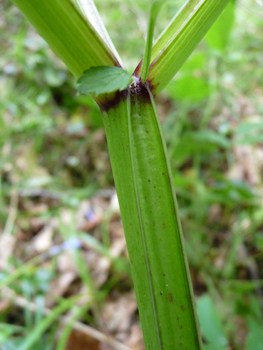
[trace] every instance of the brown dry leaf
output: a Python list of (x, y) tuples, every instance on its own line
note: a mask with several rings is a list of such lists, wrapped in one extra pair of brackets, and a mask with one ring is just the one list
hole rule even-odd
[(60, 219), (63, 224), (64, 225), (70, 227), (72, 225), (73, 219), (72, 211), (68, 209), (63, 208), (60, 212), (60, 216), (59, 214)]
[(72, 272), (78, 273), (78, 269), (77, 269), (72, 257), (71, 253), (68, 251), (64, 251), (58, 256), (57, 263), (57, 268), (59, 272), (64, 273), (70, 271), (74, 271)]
[(81, 201), (78, 207), (78, 209), (75, 216), (76, 223), (76, 227), (79, 229), (81, 229), (81, 228), (84, 224), (85, 226), (86, 220), (87, 222), (86, 215), (89, 210), (91, 210), (91, 204), (90, 200), (84, 200), (82, 201)]
[(237, 100), (236, 101), (235, 107), (236, 111), (240, 116), (242, 118), (246, 117), (245, 118), (255, 115), (257, 112), (258, 111), (254, 108), (256, 107), (252, 105), (251, 100), (250, 98), (244, 95), (240, 94)]
[(109, 208), (110, 212), (115, 213), (121, 214), (120, 213), (120, 209), (118, 199), (116, 191), (111, 197), (109, 205)]
[(118, 296), (117, 300), (107, 300), (102, 307), (101, 316), (101, 327), (104, 331), (106, 333), (114, 334), (116, 339), (122, 342), (125, 342), (129, 336), (131, 332), (131, 328), (135, 318), (135, 314), (137, 310), (137, 304), (134, 290), (129, 292)]
[(105, 181), (105, 174), (109, 173), (110, 168), (109, 157), (108, 152), (104, 150), (104, 145), (106, 140), (105, 133), (103, 129), (99, 129), (93, 133), (92, 136), (92, 140), (90, 144), (89, 151), (90, 158), (93, 165), (95, 169), (97, 178), (100, 183), (106, 182)]
[(74, 330), (73, 330), (68, 340), (65, 350), (86, 350), (84, 349), (91, 350), (99, 350), (103, 349), (100, 346), (101, 343), (90, 336), (81, 332)]
[(235, 325), (236, 331), (236, 338), (238, 342), (238, 344), (240, 344), (242, 348), (245, 348), (245, 343), (247, 335), (247, 327), (246, 320), (243, 318), (239, 316), (235, 316), (233, 320), (233, 324)]
[(111, 240), (111, 244), (110, 251), (112, 256), (117, 257), (121, 256), (122, 254), (126, 254), (126, 242), (124, 234), (124, 231), (121, 220), (119, 215), (116, 217), (112, 217), (112, 219), (109, 225), (109, 229)]
[(14, 248), (16, 243), (16, 238), (15, 236), (8, 233), (6, 233), (0, 236), (0, 269), (6, 268), (5, 267), (10, 257), (13, 253)]
[(45, 224), (44, 220), (42, 218), (38, 217), (31, 217), (29, 221), (29, 228), (33, 235), (37, 234), (40, 231), (44, 228)]
[(214, 266), (219, 270), (221, 270), (223, 269), (226, 262), (226, 258), (228, 253), (228, 250), (224, 247), (220, 247), (222, 248), (218, 249), (218, 253), (213, 262)]
[(76, 221), (76, 226), (79, 230), (87, 232), (93, 229), (101, 223), (103, 214), (103, 210), (97, 205), (94, 206), (92, 203), (95, 200), (85, 200), (80, 203), (75, 219)]
[(128, 337), (124, 343), (128, 346), (132, 348), (134, 350), (145, 350), (145, 347), (143, 338), (143, 334), (141, 328), (137, 325), (139, 324), (133, 324), (131, 328), (130, 333)]
[[(72, 332), (68, 340), (65, 350), (122, 350), (133, 350), (123, 344), (116, 341), (93, 329), (90, 335), (85, 331), (87, 326), (81, 325), (83, 331), (75, 329)], [(95, 339), (97, 335), (98, 339)], [(93, 338), (92, 334), (95, 336)]]
[(98, 288), (100, 287), (107, 281), (111, 264), (108, 258), (102, 256), (96, 252), (91, 250), (88, 250), (85, 255), (85, 259), (87, 263), (87, 266), (91, 274), (94, 285)]
[(234, 153), (236, 161), (233, 166), (228, 173), (228, 178), (248, 182), (252, 186), (256, 186), (260, 184), (263, 180), (262, 176), (263, 156), (263, 149), (256, 149), (250, 145), (239, 145), (234, 148)]
[(213, 204), (210, 206), (209, 213), (209, 222), (213, 223), (217, 222), (221, 222), (220, 221), (222, 217), (222, 209), (220, 205), (218, 204)]
[(112, 257), (119, 257), (124, 254), (125, 255), (127, 255), (127, 250), (125, 237), (124, 236), (117, 239), (112, 243), (110, 250), (110, 253)]
[(53, 244), (53, 240), (54, 228), (51, 224), (48, 224), (34, 237), (32, 242), (32, 246), (35, 251), (39, 253), (44, 252), (44, 251), (49, 249)]
[(11, 306), (11, 302), (8, 300), (0, 300), (0, 314), (4, 312), (5, 310)]
[(68, 291), (69, 287), (76, 278), (79, 275), (75, 272), (77, 271), (69, 271), (65, 272), (61, 275), (55, 280), (51, 282), (51, 288), (52, 294), (58, 297), (60, 297), (62, 296)]
[(32, 187), (30, 188), (37, 186), (37, 183), (42, 182), (45, 178), (45, 181), (49, 181), (49, 174), (46, 168), (39, 166), (37, 160), (37, 156), (35, 151), (35, 147), (32, 144), (32, 142), (28, 142), (23, 144), (20, 144), (19, 149), (15, 150), (11, 148), (8, 152), (13, 152), (12, 157), (14, 160), (13, 164), (9, 164), (7, 168), (9, 171), (8, 173), (11, 183), (15, 184), (26, 178), (27, 186)]
[(75, 265), (71, 255), (69, 251), (64, 251), (58, 256), (57, 261), (57, 268), (59, 275), (57, 275), (56, 279), (52, 280), (50, 286), (50, 290), (51, 294), (47, 296), (46, 302), (48, 307), (52, 306), (54, 302), (54, 296), (61, 296), (67, 293), (72, 294), (70, 290), (73, 282), (79, 277), (79, 273)]
[(31, 214), (36, 215), (40, 215), (47, 212), (49, 210), (49, 206), (45, 203), (40, 203), (36, 204), (31, 202), (32, 201), (28, 201), (27, 204), (27, 209)]
[(111, 239), (111, 244), (110, 251), (112, 256), (117, 257), (124, 255), (128, 256), (127, 254), (126, 239), (125, 241), (124, 229), (123, 227), (119, 209), (118, 201), (116, 193), (111, 197), (110, 206), (111, 217), (109, 225), (109, 231)]
[(88, 232), (92, 230), (100, 224), (102, 220), (100, 219), (102, 218), (96, 218), (92, 220), (86, 220), (86, 222), (84, 224), (77, 227), (79, 231), (80, 230), (86, 232)]

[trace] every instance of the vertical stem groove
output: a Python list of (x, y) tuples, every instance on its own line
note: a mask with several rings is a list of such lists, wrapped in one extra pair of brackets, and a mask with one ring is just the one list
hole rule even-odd
[(156, 300), (154, 292), (151, 269), (147, 249), (148, 251), (145, 234), (143, 223), (140, 203), (138, 193), (138, 189), (137, 184), (135, 180), (136, 178), (135, 169), (134, 165), (135, 161), (133, 149), (134, 148), (133, 143), (132, 131), (131, 124), (131, 93), (129, 90), (128, 99), (128, 119), (129, 137), (131, 141), (130, 144), (131, 163), (132, 167), (133, 179), (136, 201), (137, 206), (141, 232), (142, 241), (144, 250), (144, 256), (146, 264), (147, 271), (147, 275), (149, 282), (151, 298), (153, 310), (155, 327), (158, 340), (159, 350), (164, 350), (162, 345), (160, 328), (158, 322), (157, 310), (156, 305)]

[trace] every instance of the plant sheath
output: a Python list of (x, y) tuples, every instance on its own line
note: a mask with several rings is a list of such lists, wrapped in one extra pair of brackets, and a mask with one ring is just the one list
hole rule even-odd
[(194, 311), (192, 290), (186, 258), (183, 247), (183, 236), (178, 216), (178, 212), (171, 173), (166, 153), (166, 149), (152, 93), (146, 85), (132, 83), (127, 91), (117, 93), (116, 97), (117, 101), (115, 105), (104, 106), (103, 117), (115, 183), (119, 200), (138, 304), (146, 348), (152, 350), (190, 349), (194, 350), (201, 349), (201, 343), (197, 328), (196, 316)]

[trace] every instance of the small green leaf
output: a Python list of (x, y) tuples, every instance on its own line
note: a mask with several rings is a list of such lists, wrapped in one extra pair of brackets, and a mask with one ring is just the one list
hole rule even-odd
[(83, 94), (91, 94), (98, 95), (110, 93), (120, 90), (121, 91), (127, 88), (127, 87), (132, 81), (132, 76), (126, 71), (120, 68), (116, 67), (102, 66), (92, 67), (88, 70), (84, 71), (83, 75), (77, 80), (78, 87), (78, 91)]

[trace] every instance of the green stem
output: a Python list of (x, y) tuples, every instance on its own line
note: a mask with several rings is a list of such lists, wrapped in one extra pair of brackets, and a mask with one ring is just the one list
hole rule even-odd
[[(130, 149), (132, 170), (133, 182), (135, 192), (136, 204), (138, 213), (140, 228), (141, 237), (144, 257), (148, 280), (150, 290), (149, 291), (151, 297), (150, 299), (151, 305), (153, 312), (153, 319), (155, 328), (154, 328), (156, 336), (158, 341), (158, 345), (159, 349), (163, 349), (162, 344), (159, 324), (158, 323), (158, 316), (157, 312), (156, 301), (154, 293), (154, 289), (152, 277), (151, 266), (149, 259), (149, 252), (148, 252), (146, 232), (145, 232), (143, 219), (145, 214), (141, 211), (142, 209), (140, 203), (140, 197), (138, 185), (136, 179), (137, 175), (136, 174), (136, 157), (133, 136), (133, 121), (131, 117), (131, 112), (132, 108), (128, 112), (128, 119), (129, 137), (131, 141), (130, 144)], [(129, 107), (131, 102), (136, 111), (139, 110), (137, 103), (138, 101), (136, 94), (136, 87), (134, 90), (135, 94), (133, 96), (133, 92), (128, 96), (129, 102)]]
[(117, 94), (116, 100), (102, 110), (111, 161), (123, 222), (141, 320), (146, 348), (152, 350), (190, 349), (195, 350), (202, 348), (196, 318), (192, 289), (187, 262), (183, 246), (183, 237), (179, 219), (170, 167), (167, 158), (165, 145), (152, 93), (147, 85), (132, 83), (129, 90)]

